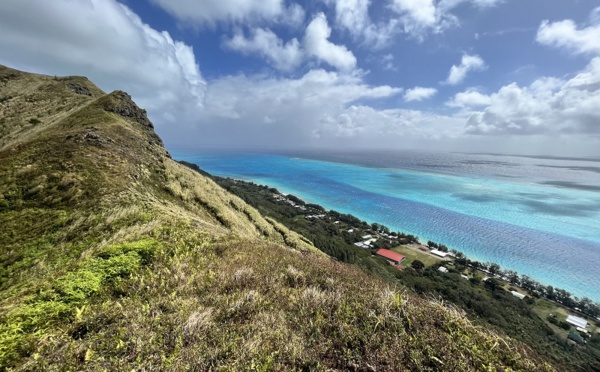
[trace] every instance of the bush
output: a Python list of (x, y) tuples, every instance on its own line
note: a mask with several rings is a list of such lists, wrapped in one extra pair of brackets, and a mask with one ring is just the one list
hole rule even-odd
[(36, 125), (41, 123), (41, 121), (39, 119), (35, 118), (30, 118), (28, 122), (33, 125)]
[(417, 271), (420, 271), (424, 269), (425, 267), (424, 263), (422, 261), (418, 260), (415, 260), (411, 263), (411, 267)]
[(568, 323), (564, 321), (560, 321), (558, 325), (561, 328), (565, 330), (569, 330), (571, 327)]

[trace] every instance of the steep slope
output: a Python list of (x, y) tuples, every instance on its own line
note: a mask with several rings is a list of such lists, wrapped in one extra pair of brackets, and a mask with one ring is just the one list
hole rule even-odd
[(508, 368), (524, 370), (552, 370), (530, 351), (514, 342), (471, 325), (462, 314), (435, 301), (419, 298), (332, 260), (313, 247), (309, 241), (262, 215), (209, 180), (171, 160), (145, 114), (124, 91), (105, 94), (83, 77), (52, 78), (0, 67), (0, 348), (0, 350), (0, 368), (30, 369), (121, 370), (144, 369), (205, 370), (224, 366), (242, 369), (502, 370)]

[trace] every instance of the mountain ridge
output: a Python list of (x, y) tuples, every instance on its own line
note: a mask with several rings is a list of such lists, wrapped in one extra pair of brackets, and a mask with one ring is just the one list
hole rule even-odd
[(6, 228), (0, 234), (0, 369), (24, 370), (62, 368), (92, 370), (170, 369), (177, 370), (231, 368), (235, 369), (482, 370), (505, 368), (536, 371), (554, 369), (525, 346), (471, 324), (462, 313), (435, 300), (421, 298), (327, 257), (310, 242), (216, 185), (213, 181), (173, 161), (144, 112), (121, 90), (106, 94), (84, 77), (46, 77), (0, 66), (0, 224)]

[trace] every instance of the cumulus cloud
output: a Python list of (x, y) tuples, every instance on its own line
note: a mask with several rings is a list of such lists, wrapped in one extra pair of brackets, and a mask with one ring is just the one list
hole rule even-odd
[(504, 0), (440, 0), (437, 4), (435, 0), (391, 0), (390, 5), (390, 9), (399, 15), (398, 22), (403, 25), (405, 32), (420, 39), (428, 32), (440, 33), (452, 27), (458, 26), (460, 23), (459, 19), (452, 13), (452, 10), (463, 3), (469, 4), (478, 8), (485, 8), (495, 6)]
[(98, 0), (80, 1), (58, 0), (50, 2), (38, 2), (14, 0), (0, 1), (0, 49), (6, 51), (0, 55), (0, 63), (19, 68), (54, 75), (86, 75), (105, 90), (122, 89), (128, 91), (140, 105), (145, 106), (155, 121), (166, 124), (181, 121), (190, 122), (186, 115), (192, 118), (191, 112), (201, 109), (206, 85), (195, 59), (192, 47), (181, 42), (173, 40), (169, 33), (156, 31), (147, 25), (127, 7), (113, 0)]
[(421, 87), (418, 86), (413, 88), (406, 91), (404, 95), (404, 101), (408, 102), (415, 101), (420, 101), (431, 98), (437, 93), (437, 89), (433, 88)]
[(478, 91), (474, 89), (469, 89), (465, 91), (457, 93), (453, 98), (446, 103), (449, 107), (468, 108), (486, 106), (490, 104), (491, 100), (490, 96), (483, 94)]
[(409, 26), (407, 27), (432, 27), (437, 21), (435, 4), (433, 0), (393, 0), (391, 4), (392, 9), (406, 18), (406, 22)]
[(295, 38), (285, 44), (272, 30), (257, 28), (250, 31), (252, 37), (246, 38), (241, 30), (237, 31), (233, 38), (229, 39), (224, 42), (225, 47), (247, 54), (252, 53), (257, 53), (269, 60), (274, 67), (283, 71), (290, 71), (296, 68), (306, 59), (313, 58), (326, 63), (340, 70), (350, 71), (356, 67), (356, 58), (345, 46), (333, 44), (328, 40), (331, 32), (324, 14), (319, 12), (313, 19), (306, 29), (302, 44)]
[(465, 3), (480, 9), (491, 7), (500, 3), (504, 0), (390, 0), (386, 1), (386, 12), (375, 21), (369, 16), (369, 10), (373, 2), (369, 0), (323, 0), (329, 5), (335, 8), (335, 25), (339, 28), (346, 30), (352, 37), (373, 49), (379, 49), (389, 45), (397, 34), (403, 33), (422, 41), (428, 32), (439, 33), (460, 24), (459, 19), (451, 12), (454, 8)]
[(288, 26), (298, 27), (302, 26), (306, 16), (306, 13), (303, 7), (298, 4), (293, 3), (284, 11), (282, 16), (280, 17), (280, 21), (285, 24), (290, 25)]
[(467, 4), (480, 9), (492, 7), (501, 3), (505, 0), (442, 0), (438, 1), (434, 0), (391, 0), (389, 7), (392, 11), (398, 15), (397, 22), (404, 28), (404, 32), (418, 39), (422, 40), (428, 32), (441, 33), (449, 29), (460, 25), (460, 20), (451, 12), (457, 7), (463, 4)]
[(528, 86), (522, 87), (515, 83), (503, 87), (496, 93), (489, 96), (490, 104), (482, 111), (473, 113), (468, 120), (466, 128), (468, 133), (477, 134), (544, 134), (555, 133), (600, 135), (600, 57), (595, 57), (585, 69), (569, 80), (554, 78), (540, 78)]
[(285, 9), (284, 4), (284, 0), (263, 0), (259, 1), (249, 0), (206, 0), (202, 1), (190, 0), (150, 0), (181, 21), (193, 24), (203, 24), (213, 25), (220, 22), (254, 22), (262, 20), (272, 20), (282, 15)]
[(251, 30), (251, 38), (246, 38), (241, 30), (237, 31), (233, 38), (225, 41), (225, 46), (230, 49), (238, 51), (246, 54), (257, 53), (266, 58), (276, 69), (284, 71), (291, 71), (300, 65), (304, 57), (304, 53), (297, 39), (294, 38), (285, 44), (275, 33), (267, 29), (258, 28)]
[(462, 57), (460, 65), (453, 65), (450, 70), (446, 83), (451, 85), (455, 85), (459, 84), (463, 82), (469, 72), (474, 71), (481, 70), (485, 68), (485, 62), (477, 55), (466, 55), (466, 54)]
[(312, 20), (308, 26), (304, 38), (304, 44), (307, 54), (325, 62), (341, 70), (350, 70), (356, 67), (356, 59), (352, 52), (348, 50), (345, 46), (337, 45), (328, 40), (331, 34), (331, 29), (328, 24), (324, 13), (318, 13)]
[(393, 37), (398, 31), (397, 27), (398, 21), (394, 17), (384, 22), (374, 22), (369, 15), (370, 0), (326, 0), (327, 4), (334, 5), (335, 11), (335, 24), (340, 28), (347, 30), (353, 36), (355, 40), (359, 40), (375, 49), (381, 48), (389, 44)]
[(551, 22), (544, 20), (539, 27), (536, 38), (536, 42), (546, 45), (564, 49), (577, 54), (600, 54), (600, 6), (592, 12), (590, 24), (586, 27), (580, 28), (571, 20), (564, 20), (556, 22)]

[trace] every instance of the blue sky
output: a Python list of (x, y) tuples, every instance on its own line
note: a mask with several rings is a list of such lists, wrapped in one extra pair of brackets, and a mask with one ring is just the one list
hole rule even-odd
[(0, 6), (0, 63), (16, 68), (54, 75), (86, 75), (105, 90), (126, 89), (148, 113), (170, 150), (216, 147), (274, 149), (282, 148), (384, 148), (388, 149), (427, 148), (453, 151), (482, 151), (600, 156), (600, 7), (597, 1), (491, 0), (324, 0), (303, 1), (277, 0), (54, 0), (6, 0)]

